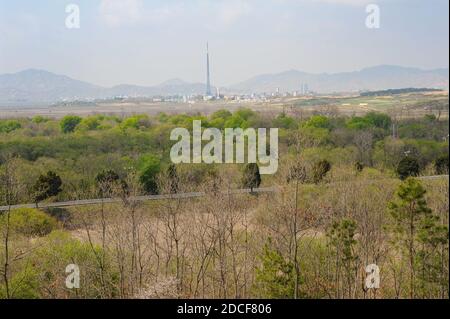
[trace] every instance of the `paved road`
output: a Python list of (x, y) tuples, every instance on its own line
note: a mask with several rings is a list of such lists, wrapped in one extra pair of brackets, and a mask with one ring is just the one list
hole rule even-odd
[[(48, 203), (39, 203), (37, 208), (56, 208), (82, 206), (99, 204), (104, 203), (114, 203), (123, 201), (119, 198), (106, 198), (102, 199), (96, 199), (78, 200), (62, 202)], [(200, 197), (206, 196), (206, 192), (190, 192), (192, 193), (187, 193), (164, 195), (155, 195), (143, 196), (131, 197), (130, 200), (141, 201), (146, 201), (166, 199), (180, 199)], [(36, 208), (36, 204), (18, 204), (20, 205), (6, 206), (0, 206), (0, 211), (7, 211), (8, 209), (27, 208)], [(265, 193), (276, 192), (277, 188), (273, 187), (264, 188), (254, 189), (253, 193)], [(236, 190), (230, 190), (230, 194), (236, 194), (251, 193), (252, 191), (249, 189), (238, 189)], [(228, 194), (228, 191), (223, 191), (222, 194)]]
[[(38, 204), (38, 208), (57, 208), (81, 206), (92, 205), (104, 203), (110, 203), (121, 202), (121, 199), (117, 198), (107, 198), (103, 199), (96, 199), (78, 200), (62, 202), (48, 203), (42, 203)], [(207, 194), (203, 192), (191, 192), (193, 193), (188, 193), (165, 195), (160, 195), (140, 196), (131, 198), (131, 200), (142, 201), (146, 201), (166, 199), (177, 199), (201, 197)], [(0, 206), (0, 211), (7, 211), (8, 209), (25, 208), (35, 208), (37, 204), (19, 204), (21, 205), (5, 206)], [(266, 188), (261, 188), (253, 190), (254, 193), (267, 193), (276, 192), (278, 189), (275, 187), (270, 187)], [(440, 179), (445, 178), (449, 179), (449, 175), (437, 175), (435, 176), (427, 176), (419, 177), (419, 179), (428, 180)], [(234, 194), (251, 193), (251, 189), (239, 189), (235, 190), (229, 191)], [(222, 193), (227, 195), (228, 191), (223, 191)]]
[(437, 175), (433, 176), (427, 176), (419, 177), (419, 179), (430, 180), (436, 179), (447, 178), (448, 180), (449, 176), (450, 175)]

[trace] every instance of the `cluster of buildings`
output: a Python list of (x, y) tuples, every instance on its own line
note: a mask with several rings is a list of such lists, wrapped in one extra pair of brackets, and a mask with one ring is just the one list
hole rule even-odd
[[(287, 92), (283, 92), (278, 88), (274, 88), (275, 90), (271, 92), (246, 94), (240, 94), (224, 92), (221, 92), (219, 88), (211, 86), (210, 58), (208, 42), (207, 44), (206, 53), (206, 85), (204, 94), (194, 94), (186, 95), (178, 94), (170, 96), (162, 96), (134, 98), (141, 99), (150, 100), (155, 103), (163, 102), (182, 103), (194, 104), (195, 103), (207, 101), (220, 101), (253, 102), (263, 102), (281, 98), (299, 97), (312, 95), (307, 83), (300, 83), (298, 90)], [(131, 97), (117, 97), (114, 99), (120, 99), (129, 100)]]
[(204, 96), (198, 96), (184, 97), (184, 102), (194, 101), (199, 100), (207, 101), (212, 100), (220, 100), (243, 101), (265, 101), (270, 100), (275, 98), (286, 97), (292, 97), (307, 96), (311, 94), (308, 87), (307, 83), (300, 83), (300, 89), (292, 92), (285, 92), (281, 93), (280, 88), (276, 88), (275, 92), (263, 93), (241, 94), (221, 94), (219, 88), (216, 88), (214, 94), (211, 84), (210, 67), (209, 50), (209, 46), (207, 42), (206, 61), (206, 91)]
[(288, 92), (282, 92), (278, 89), (272, 92), (245, 94), (221, 93), (219, 89), (215, 89), (216, 94), (201, 94), (181, 95), (165, 96), (155, 97), (151, 98), (152, 102), (162, 102), (185, 103), (191, 104), (208, 101), (224, 101), (247, 102), (267, 102), (278, 99), (283, 98), (304, 97), (313, 95), (313, 93), (304, 89), (296, 91)]

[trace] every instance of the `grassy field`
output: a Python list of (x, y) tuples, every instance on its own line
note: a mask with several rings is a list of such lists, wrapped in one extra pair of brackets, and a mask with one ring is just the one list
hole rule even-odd
[(416, 93), (381, 96), (358, 96), (338, 97), (316, 98), (292, 101), (293, 106), (312, 111), (317, 108), (328, 109), (332, 108), (337, 112), (349, 115), (362, 115), (368, 112), (373, 111), (386, 113), (403, 118), (424, 116), (426, 114), (436, 113), (439, 106), (441, 109), (441, 117), (448, 118), (448, 92), (434, 92), (430, 93)]
[(266, 101), (218, 101), (187, 103), (136, 101), (99, 102), (85, 105), (81, 104), (59, 105), (30, 107), (0, 108), (0, 118), (11, 118), (32, 117), (37, 115), (55, 118), (60, 118), (66, 115), (71, 114), (82, 116), (101, 114), (126, 116), (136, 114), (142, 114), (155, 115), (162, 112), (173, 114), (187, 113), (192, 114), (196, 113), (209, 114), (221, 109), (226, 109), (232, 112), (240, 108), (245, 107), (263, 113), (278, 113), (285, 111), (312, 113), (337, 113), (343, 115), (363, 115), (371, 111), (383, 112), (400, 118), (421, 117), (426, 114), (437, 113), (437, 107), (441, 108), (441, 118), (448, 118), (448, 92), (416, 93), (369, 97), (359, 96), (346, 96), (292, 97), (279, 98)]

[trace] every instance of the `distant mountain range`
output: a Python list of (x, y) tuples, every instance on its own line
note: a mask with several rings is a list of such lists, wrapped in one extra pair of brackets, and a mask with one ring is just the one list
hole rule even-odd
[(6, 104), (38, 102), (39, 103), (49, 103), (64, 100), (84, 100), (108, 98), (121, 96), (134, 97), (149, 97), (158, 96), (202, 94), (205, 90), (205, 85), (200, 83), (188, 83), (178, 79), (169, 80), (156, 86), (149, 86), (149, 87), (125, 84), (107, 88), (76, 80), (63, 75), (59, 75), (42, 70), (30, 69), (16, 73), (0, 75), (0, 103)]
[(312, 74), (293, 70), (276, 74), (269, 74), (257, 76), (245, 81), (230, 87), (230, 90), (244, 92), (272, 92), (278, 87), (282, 91), (290, 91), (299, 90), (302, 83), (307, 85), (310, 90), (318, 93), (351, 92), (381, 90), (416, 87), (429, 88), (448, 89), (449, 85), (449, 69), (422, 70), (420, 69), (386, 65), (382, 65), (363, 69), (359, 71), (330, 74)]
[[(232, 93), (253, 93), (274, 92), (278, 87), (281, 92), (300, 90), (301, 84), (307, 84), (310, 90), (318, 93), (351, 92), (393, 89), (414, 87), (448, 89), (449, 85), (449, 69), (424, 70), (404, 67), (383, 65), (363, 69), (359, 71), (330, 74), (314, 74), (293, 70), (275, 74), (268, 74), (257, 76), (243, 82), (221, 89), (221, 91)], [(143, 97), (177, 95), (203, 94), (205, 90), (205, 85), (201, 83), (190, 83), (177, 79), (167, 81), (156, 86), (119, 85), (109, 88), (98, 86), (42, 70), (30, 69), (16, 73), (0, 75), (0, 103), (4, 104), (39, 103), (48, 103), (63, 100), (80, 100), (106, 98), (121, 96), (136, 97)]]

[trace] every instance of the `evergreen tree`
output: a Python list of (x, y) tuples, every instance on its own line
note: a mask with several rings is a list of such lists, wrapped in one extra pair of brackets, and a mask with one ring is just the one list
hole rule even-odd
[(410, 298), (416, 298), (416, 280), (418, 264), (417, 261), (418, 253), (421, 249), (420, 244), (430, 239), (425, 239), (434, 231), (436, 224), (431, 210), (428, 206), (425, 197), (426, 191), (419, 180), (409, 177), (397, 189), (395, 199), (388, 204), (388, 208), (393, 221), (392, 231), (393, 237), (393, 244), (397, 246), (408, 264), (410, 277), (409, 287)]
[[(335, 221), (327, 231), (327, 237), (335, 259), (335, 276), (336, 292), (339, 292), (340, 281), (341, 276), (347, 291), (347, 297), (351, 299), (355, 280), (357, 276), (357, 266), (358, 256), (356, 250), (357, 241), (355, 237), (357, 229), (357, 223), (352, 219), (345, 218), (338, 221)], [(337, 295), (338, 298), (342, 296)]]
[(404, 157), (400, 162), (397, 167), (397, 173), (399, 177), (401, 180), (405, 180), (406, 178), (411, 177), (418, 176), (420, 171), (420, 167), (418, 162), (417, 159), (410, 157)]
[(434, 297), (444, 298), (448, 297), (448, 289), (449, 275), (447, 270), (449, 257), (448, 255), (449, 249), (448, 245), (449, 241), (449, 231), (447, 225), (443, 225), (438, 216), (433, 215), (429, 215), (422, 220), (418, 234), (418, 238), (419, 246), (417, 254), (418, 274), (418, 278), (421, 297), (426, 298), (436, 298)]
[(139, 179), (145, 191), (149, 194), (158, 194), (159, 192), (157, 180), (158, 175), (161, 171), (161, 163), (160, 159), (152, 155), (144, 156), (140, 159), (139, 168)]
[(250, 188), (253, 193), (253, 188), (257, 188), (260, 186), (261, 182), (261, 178), (258, 165), (255, 163), (250, 163), (245, 166), (243, 175), (243, 179), (242, 183), (244, 188)]
[(436, 159), (435, 164), (435, 168), (436, 174), (441, 175), (447, 175), (449, 172), (449, 155), (447, 154), (445, 154)]
[(62, 180), (57, 174), (52, 171), (48, 171), (46, 175), (40, 175), (37, 180), (33, 186), (34, 201), (36, 204), (50, 197), (58, 195), (62, 190), (61, 188), (62, 184)]
[(294, 265), (283, 257), (281, 253), (271, 247), (272, 245), (270, 237), (264, 246), (262, 254), (259, 257), (261, 264), (260, 266), (256, 268), (256, 275), (255, 279), (256, 281), (257, 295), (263, 298), (294, 298), (295, 282), (295, 278)]

